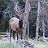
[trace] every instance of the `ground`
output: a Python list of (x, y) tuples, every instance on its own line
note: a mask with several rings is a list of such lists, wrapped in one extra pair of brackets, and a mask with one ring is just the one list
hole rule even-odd
[[(3, 34), (1, 39), (1, 34), (0, 37), (0, 48), (48, 48), (48, 41), (44, 41), (40, 40), (36, 41), (35, 39), (33, 40), (29, 38), (28, 40), (23, 40), (19, 39), (18, 41), (16, 40), (14, 41), (12, 37), (11, 41), (12, 40), (10, 43), (9, 33), (7, 37), (6, 35), (4, 36)], [(1, 32), (0, 35), (1, 33), (2, 34)]]
[[(25, 44), (21, 45), (23, 43), (19, 43), (20, 41), (18, 43), (15, 41), (10, 41), (12, 42), (8, 41), (4, 41), (0, 40), (0, 48), (25, 48), (23, 45)], [(48, 42), (44, 42), (38, 41), (34, 41), (33, 44), (34, 48), (48, 48)], [(27, 46), (26, 44), (26, 48), (30, 48)]]

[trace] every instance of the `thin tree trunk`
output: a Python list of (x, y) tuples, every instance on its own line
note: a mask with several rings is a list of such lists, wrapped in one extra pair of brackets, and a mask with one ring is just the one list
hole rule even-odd
[(29, 39), (29, 23), (28, 21), (27, 30), (27, 36)]
[[(24, 15), (24, 20), (23, 20), (23, 23), (24, 23), (24, 29), (25, 29), (23, 33), (24, 34), (24, 37), (26, 36), (26, 29), (28, 29), (28, 32), (27, 33), (29, 38), (29, 24), (28, 23), (30, 22), (28, 21), (28, 16), (29, 16), (30, 9), (32, 9), (30, 8), (29, 0), (26, 0), (26, 4), (25, 4), (25, 12), (24, 13), (26, 14)], [(28, 28), (27, 28), (28, 27)]]
[(38, 0), (38, 13), (36, 25), (36, 41), (38, 39), (38, 35), (39, 29), (39, 20), (40, 14), (39, 16), (40, 12), (40, 2)]
[[(28, 38), (29, 36), (29, 23), (28, 18), (31, 7), (30, 6), (29, 0), (26, 0), (25, 7), (25, 12), (23, 13), (17, 12), (17, 9), (15, 9), (16, 11), (16, 13), (19, 17), (21, 20), (23, 17), (23, 27), (24, 25), (23, 33), (23, 37), (25, 40), (26, 32), (26, 28), (28, 31)], [(27, 27), (28, 27), (28, 28), (27, 29)]]
[(42, 20), (42, 24), (43, 34), (43, 38), (45, 38), (45, 25), (44, 20)]

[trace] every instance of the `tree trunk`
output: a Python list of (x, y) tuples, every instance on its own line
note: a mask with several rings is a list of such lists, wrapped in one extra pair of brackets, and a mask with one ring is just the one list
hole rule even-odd
[(39, 29), (39, 20), (40, 14), (39, 16), (40, 12), (40, 2), (38, 0), (38, 13), (36, 25), (36, 41), (38, 39), (38, 35)]
[(25, 12), (23, 21), (24, 27), (24, 29), (23, 34), (25, 39), (26, 35), (26, 29), (28, 29), (28, 32), (27, 33), (29, 38), (29, 23), (28, 18), (30, 10), (31, 9), (30, 6), (29, 0), (26, 0), (25, 9), (25, 10), (24, 14)]
[[(29, 0), (24, 1), (26, 2), (25, 5), (25, 9), (24, 13), (21, 13), (17, 11), (17, 8), (15, 10), (16, 11), (16, 15), (19, 16), (20, 21), (22, 18), (23, 20), (23, 27), (24, 25), (23, 33), (23, 37), (25, 40), (26, 34), (26, 28), (28, 31), (27, 33), (29, 38), (29, 24), (28, 18), (31, 7), (30, 6)], [(17, 4), (16, 6), (17, 7)]]
[(45, 26), (44, 19), (42, 20), (42, 24), (43, 34), (43, 38), (45, 38)]

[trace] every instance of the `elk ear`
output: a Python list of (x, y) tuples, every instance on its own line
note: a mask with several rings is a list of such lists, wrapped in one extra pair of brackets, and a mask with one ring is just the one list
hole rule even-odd
[(17, 16), (21, 16), (21, 13), (16, 11), (15, 11)]

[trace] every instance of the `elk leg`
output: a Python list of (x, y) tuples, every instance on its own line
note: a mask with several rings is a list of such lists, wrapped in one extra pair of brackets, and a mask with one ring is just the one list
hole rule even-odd
[(15, 41), (15, 31), (13, 31), (13, 38)]
[(22, 38), (22, 31), (21, 33), (21, 40)]
[(11, 31), (10, 33), (10, 42), (11, 40)]
[(12, 30), (10, 30), (10, 40), (11, 42), (11, 38)]
[(17, 41), (18, 39), (18, 32), (17, 34)]

